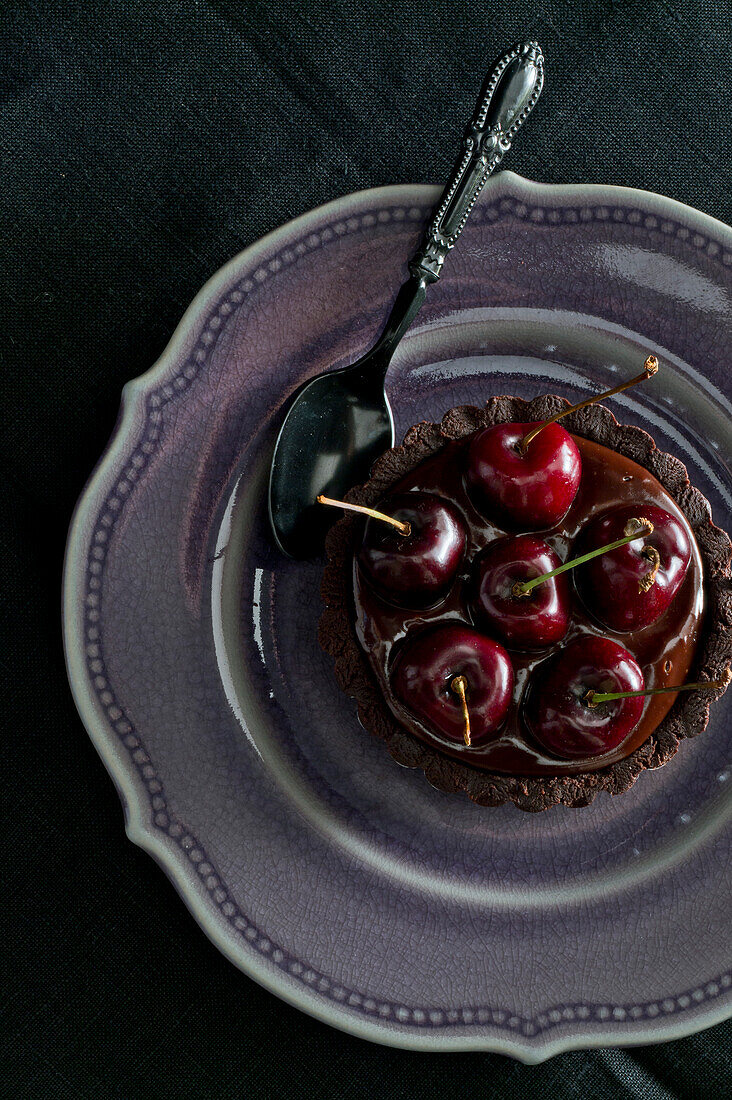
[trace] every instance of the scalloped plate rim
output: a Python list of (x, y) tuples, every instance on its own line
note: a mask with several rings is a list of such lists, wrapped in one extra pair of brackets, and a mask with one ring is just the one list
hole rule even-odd
[[(713, 1008), (700, 1009), (684, 1022), (658, 1018), (658, 1026), (633, 1023), (633, 1034), (619, 1034), (608, 1028), (532, 1042), (501, 1038), (486, 1027), (486, 1034), (420, 1032), (398, 1025), (388, 1028), (338, 1009), (324, 999), (288, 979), (277, 967), (268, 967), (260, 955), (233, 941), (213, 914), (177, 846), (168, 842), (144, 820), (150, 803), (142, 801), (143, 790), (98, 713), (87, 685), (76, 615), (78, 610), (76, 580), (80, 574), (78, 561), (87, 514), (107, 478), (123, 455), (148, 391), (161, 384), (195, 330), (208, 301), (245, 264), (249, 265), (291, 236), (300, 236), (307, 227), (348, 207), (350, 211), (382, 201), (435, 203), (442, 189), (438, 185), (398, 184), (360, 190), (335, 198), (287, 222), (241, 250), (203, 285), (183, 314), (160, 358), (147, 370), (124, 385), (119, 414), (110, 439), (82, 491), (71, 518), (63, 565), (62, 596), (62, 631), (68, 679), (78, 713), (120, 796), (128, 839), (151, 856), (169, 878), (199, 926), (219, 950), (246, 975), (291, 1005), (342, 1031), (384, 1045), (420, 1051), (479, 1051), (500, 1053), (534, 1065), (565, 1051), (642, 1045), (673, 1040), (697, 1033), (732, 1016), (732, 998), (715, 1000)], [(507, 193), (515, 197), (537, 195), (561, 205), (573, 199), (593, 204), (632, 201), (649, 213), (675, 217), (732, 248), (732, 227), (680, 201), (649, 191), (609, 184), (554, 184), (534, 182), (510, 171), (502, 171), (487, 182), (483, 195)]]

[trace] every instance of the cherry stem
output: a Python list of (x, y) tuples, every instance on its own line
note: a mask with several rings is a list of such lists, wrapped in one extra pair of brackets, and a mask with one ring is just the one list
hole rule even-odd
[(459, 675), (454, 678), (451, 683), (451, 690), (459, 697), (461, 704), (464, 723), (464, 742), (467, 747), (471, 747), (471, 734), (470, 719), (466, 696), (467, 686), (467, 678), (463, 675)]
[(659, 366), (658, 358), (654, 355), (649, 355), (645, 360), (643, 372), (634, 378), (610, 390), (582, 401), (561, 411), (534, 428), (525, 435), (518, 445), (519, 453), (525, 453), (530, 444), (547, 425), (554, 423), (566, 415), (618, 394), (653, 376), (658, 372)]
[[(654, 527), (650, 520), (640, 517), (629, 520), (625, 527), (625, 536), (565, 563), (543, 575), (525, 582), (516, 582), (512, 587), (511, 593), (516, 598), (525, 598), (538, 586), (547, 580), (574, 568), (594, 558), (632, 542), (651, 533)], [(641, 552), (652, 562), (651, 569), (639, 582), (640, 591), (646, 591), (654, 582), (660, 563), (658, 552), (654, 547), (647, 547)], [(646, 555), (646, 550), (653, 551), (653, 557)], [(647, 579), (652, 576), (650, 583)]]
[(724, 688), (730, 683), (729, 671), (725, 679), (686, 684), (678, 686), (671, 686), (633, 691), (609, 693), (599, 693), (593, 690), (588, 691), (583, 698), (583, 702), (588, 706), (593, 708), (603, 703), (622, 699), (676, 692), (696, 690), (708, 690)]
[(383, 521), (391, 525), (402, 535), (406, 537), (411, 533), (411, 525), (407, 522), (403, 522), (396, 519), (374, 509), (364, 506), (329, 498), (321, 494), (316, 497), (318, 503), (336, 507), (368, 516), (375, 519)]

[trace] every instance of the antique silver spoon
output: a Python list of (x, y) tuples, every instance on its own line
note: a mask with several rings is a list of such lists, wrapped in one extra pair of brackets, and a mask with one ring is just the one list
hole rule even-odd
[(516, 45), (500, 59), (483, 85), (474, 116), (467, 129), (460, 158), (420, 246), (409, 264), (410, 276), (399, 291), (386, 326), (372, 349), (350, 366), (321, 374), (303, 384), (292, 402), (277, 439), (270, 473), (269, 512), (275, 538), (282, 551), (295, 558), (313, 557), (322, 551), (325, 535), (334, 518), (332, 511), (315, 503), (319, 494), (341, 499), (346, 491), (366, 480), (374, 460), (394, 443), (393, 417), (383, 383), (395, 349), (423, 303), (428, 286), (439, 279), (446, 256), (457, 241), (483, 185), (502, 160), (515, 135), (538, 101), (544, 80), (544, 59), (537, 42)]

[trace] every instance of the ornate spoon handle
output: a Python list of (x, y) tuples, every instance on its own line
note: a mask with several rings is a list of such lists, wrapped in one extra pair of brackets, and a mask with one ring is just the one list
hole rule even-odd
[(514, 47), (503, 56), (485, 81), (472, 119), (465, 134), (462, 154), (419, 248), (408, 265), (412, 275), (428, 284), (439, 279), (442, 266), (450, 249), (454, 246), (487, 179), (500, 163), (511, 146), (513, 138), (536, 104), (542, 91), (544, 76), (544, 57), (536, 41)]

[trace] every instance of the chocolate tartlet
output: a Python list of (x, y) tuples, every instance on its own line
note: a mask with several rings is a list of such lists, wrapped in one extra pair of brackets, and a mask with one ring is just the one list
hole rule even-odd
[[(424, 422), (410, 429), (403, 443), (378, 459), (369, 482), (348, 494), (348, 501), (373, 507), (388, 493), (422, 491), (440, 496), (462, 516), (467, 528), (467, 549), (462, 568), (444, 596), (426, 610), (398, 607), (384, 597), (358, 566), (355, 557), (363, 530), (363, 518), (347, 514), (329, 532), (322, 592), (326, 605), (318, 630), (321, 646), (334, 660), (337, 679), (344, 692), (356, 700), (364, 728), (385, 741), (393, 758), (402, 765), (422, 768), (432, 785), (447, 792), (465, 791), (478, 805), (496, 806), (512, 800), (518, 808), (535, 813), (556, 804), (587, 806), (601, 789), (616, 795), (630, 788), (642, 770), (662, 766), (675, 754), (682, 739), (699, 735), (708, 723), (710, 702), (725, 690), (649, 696), (636, 728), (615, 749), (592, 758), (561, 759), (544, 750), (528, 732), (522, 714), (522, 700), (534, 669), (545, 661), (550, 650), (519, 652), (509, 646), (515, 675), (512, 706), (496, 735), (465, 746), (440, 736), (400, 702), (392, 688), (391, 675), (404, 641), (430, 626), (459, 621), (475, 627), (473, 564), (484, 548), (516, 528), (477, 509), (464, 481), (464, 456), (475, 432), (499, 423), (544, 421), (569, 404), (556, 396), (527, 401), (500, 396), (481, 408), (468, 406), (451, 409), (439, 425)], [(569, 546), (586, 523), (615, 504), (658, 505), (674, 516), (687, 530), (692, 551), (684, 580), (664, 614), (650, 625), (621, 634), (602, 628), (573, 595), (571, 622), (562, 647), (584, 633), (620, 641), (639, 662), (649, 688), (681, 683), (691, 673), (696, 681), (724, 679), (732, 661), (732, 548), (728, 536), (711, 522), (709, 502), (690, 484), (684, 464), (659, 449), (643, 429), (621, 426), (606, 407), (595, 405), (568, 414), (561, 423), (571, 432), (582, 458), (582, 478), (574, 501), (559, 525), (540, 534), (564, 560)]]

